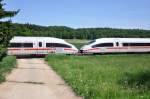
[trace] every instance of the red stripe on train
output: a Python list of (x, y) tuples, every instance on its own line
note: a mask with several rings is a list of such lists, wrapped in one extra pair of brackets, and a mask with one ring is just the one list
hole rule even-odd
[(109, 49), (128, 49), (128, 47), (113, 47), (111, 48), (106, 48)]
[(55, 48), (8, 48), (8, 50), (55, 50)]
[(53, 48), (29, 48), (27, 49), (23, 49), (26, 50), (56, 50)]
[[(8, 48), (8, 50), (56, 50), (56, 48)], [(69, 48), (64, 48), (64, 50), (69, 51), (78, 51), (70, 48)]]
[(90, 50), (100, 50), (100, 48), (90, 48), (92, 49), (87, 49)]
[(143, 47), (137, 46), (133, 46), (135, 47), (128, 47), (131, 48), (150, 48), (150, 46), (141, 46)]
[(22, 49), (16, 48), (8, 48), (8, 50), (20, 50)]
[(128, 49), (141, 48), (150, 48), (150, 46), (136, 46), (132, 47), (116, 47), (106, 48), (109, 49)]
[(64, 48), (64, 50), (73, 51), (78, 51), (70, 48), (69, 48)]

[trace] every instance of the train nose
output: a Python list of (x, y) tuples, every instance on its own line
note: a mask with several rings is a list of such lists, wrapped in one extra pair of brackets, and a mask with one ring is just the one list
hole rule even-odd
[(82, 53), (84, 52), (84, 48), (82, 48), (84, 47), (80, 48), (79, 52)]
[(78, 51), (78, 50), (74, 45), (73, 48), (77, 53)]
[(86, 49), (87, 49), (87, 45), (84, 46), (80, 48), (80, 53), (85, 53)]
[(78, 53), (79, 51), (74, 45), (72, 48), (74, 52), (74, 53)]
[(82, 53), (80, 54), (84, 53), (84, 50), (79, 50), (79, 53)]
[(77, 50), (79, 49), (75, 48), (76, 51), (79, 51)]

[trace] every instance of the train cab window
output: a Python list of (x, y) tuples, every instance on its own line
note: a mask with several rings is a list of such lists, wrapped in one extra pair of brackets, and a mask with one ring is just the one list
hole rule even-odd
[(33, 43), (23, 43), (23, 47), (33, 47)]
[(22, 47), (22, 44), (20, 43), (10, 43), (9, 47)]
[(123, 46), (150, 46), (150, 43), (123, 43)]
[(116, 46), (119, 46), (119, 42), (116, 42)]
[(97, 44), (91, 47), (113, 47), (113, 43), (99, 43), (101, 44)]
[(39, 47), (42, 47), (42, 42), (39, 42)]
[(62, 47), (67, 48), (71, 48), (71, 46), (65, 44), (57, 43), (46, 43), (46, 47)]

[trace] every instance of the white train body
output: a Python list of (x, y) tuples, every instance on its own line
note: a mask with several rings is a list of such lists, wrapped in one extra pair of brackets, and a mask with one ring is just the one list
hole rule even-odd
[(92, 41), (88, 44), (84, 46), (80, 49), (81, 52), (86, 53), (92, 53), (90, 54), (99, 53), (112, 53), (127, 52), (150, 52), (150, 38), (99, 38), (101, 39), (97, 39)]
[(61, 39), (50, 37), (15, 37), (10, 40), (10, 47), (9, 45), (7, 54), (10, 55), (45, 55), (51, 53), (61, 53), (70, 54), (74, 54), (78, 52), (78, 49), (73, 45)]

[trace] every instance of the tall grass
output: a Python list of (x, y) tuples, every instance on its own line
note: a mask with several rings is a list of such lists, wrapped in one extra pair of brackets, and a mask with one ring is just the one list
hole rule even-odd
[(0, 63), (0, 83), (4, 81), (5, 81), (5, 77), (7, 73), (11, 72), (12, 69), (15, 68), (16, 64), (16, 57), (14, 56), (8, 56), (4, 57)]
[(71, 86), (76, 93), (78, 95), (82, 96), (86, 99), (150, 99), (150, 55), (148, 54), (124, 54), (120, 55), (110, 55), (90, 56), (77, 56), (57, 55), (48, 55), (45, 59), (52, 68), (57, 71), (58, 74), (62, 76), (67, 83)]

